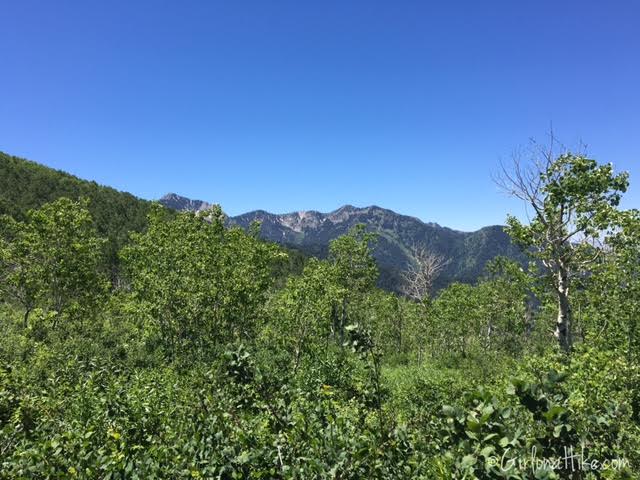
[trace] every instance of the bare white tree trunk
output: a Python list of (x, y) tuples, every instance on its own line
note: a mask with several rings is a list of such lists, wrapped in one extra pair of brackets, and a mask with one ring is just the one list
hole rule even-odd
[(569, 288), (568, 273), (565, 267), (561, 267), (557, 274), (557, 287), (558, 309), (558, 313), (555, 330), (554, 334), (563, 350), (570, 351), (572, 347), (571, 322), (572, 318), (571, 306), (569, 299)]

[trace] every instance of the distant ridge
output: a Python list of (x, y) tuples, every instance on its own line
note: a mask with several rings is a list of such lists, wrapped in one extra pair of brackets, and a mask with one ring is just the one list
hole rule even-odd
[[(261, 235), (264, 239), (301, 250), (308, 255), (324, 257), (328, 254), (328, 245), (331, 240), (348, 232), (350, 228), (360, 223), (365, 224), (368, 230), (378, 233), (378, 241), (373, 252), (381, 269), (381, 286), (395, 290), (399, 288), (402, 273), (412, 261), (411, 250), (413, 246), (423, 246), (452, 260), (436, 284), (438, 289), (454, 281), (473, 282), (481, 275), (487, 262), (499, 255), (523, 261), (520, 249), (512, 244), (509, 237), (499, 225), (485, 227), (473, 232), (464, 232), (441, 226), (436, 223), (426, 223), (417, 218), (400, 214), (378, 206), (358, 207), (346, 205), (327, 213), (312, 210), (278, 214), (258, 210), (228, 218), (229, 224), (248, 228), (251, 223), (257, 221), (261, 222)], [(165, 198), (159, 201), (166, 206), (181, 211), (196, 211), (209, 203), (181, 198), (180, 202), (173, 202), (182, 208), (174, 208)]]

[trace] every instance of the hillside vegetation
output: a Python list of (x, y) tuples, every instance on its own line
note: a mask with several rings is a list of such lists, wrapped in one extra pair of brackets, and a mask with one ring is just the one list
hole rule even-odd
[[(506, 257), (493, 258), (473, 285), (455, 282), (436, 292), (433, 285), (447, 261), (425, 251), (425, 269), (403, 279), (414, 284), (409, 296), (378, 289), (379, 268), (372, 251), (382, 237), (359, 223), (331, 241), (325, 259), (313, 258), (293, 269), (289, 252), (260, 238), (260, 224), (229, 227), (219, 206), (200, 212), (175, 212), (2, 155), (2, 212), (0, 233), (0, 479), (81, 479), (608, 479), (639, 478), (640, 464), (640, 276), (640, 212), (619, 210), (618, 203), (628, 184), (627, 176), (587, 158), (568, 154), (553, 158), (538, 173), (529, 199), (538, 212), (528, 224), (509, 217), (506, 233), (532, 257), (528, 269)], [(119, 269), (109, 269), (116, 248)]]
[(67, 173), (49, 168), (30, 161), (0, 152), (0, 214), (6, 214), (20, 220), (25, 220), (28, 211), (63, 197), (76, 200), (84, 198), (89, 200), (88, 208), (99, 234), (107, 240), (107, 254), (115, 267), (117, 252), (127, 241), (129, 232), (142, 230), (145, 226), (151, 202), (140, 199), (130, 194), (81, 179)]

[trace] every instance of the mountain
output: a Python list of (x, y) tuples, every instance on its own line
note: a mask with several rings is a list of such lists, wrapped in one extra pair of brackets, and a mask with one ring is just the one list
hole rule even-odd
[[(473, 232), (462, 232), (432, 223), (426, 223), (415, 217), (407, 216), (376, 206), (360, 208), (346, 205), (332, 212), (302, 211), (284, 214), (275, 214), (260, 210), (228, 218), (228, 223), (246, 228), (254, 221), (261, 222), (261, 236), (267, 240), (300, 250), (308, 255), (323, 257), (327, 256), (329, 241), (346, 233), (356, 224), (365, 224), (368, 230), (378, 233), (378, 240), (373, 252), (381, 271), (381, 286), (395, 290), (399, 287), (402, 273), (412, 261), (411, 250), (413, 246), (423, 246), (448, 258), (450, 262), (435, 285), (437, 289), (454, 281), (473, 282), (482, 274), (485, 264), (496, 256), (501, 255), (520, 260), (524, 259), (520, 249), (512, 244), (502, 226), (489, 226)], [(188, 205), (188, 199), (182, 199), (179, 204)]]
[(160, 203), (167, 207), (177, 211), (188, 211), (197, 212), (209, 209), (212, 205), (201, 200), (194, 200), (172, 193), (168, 193), (159, 200)]

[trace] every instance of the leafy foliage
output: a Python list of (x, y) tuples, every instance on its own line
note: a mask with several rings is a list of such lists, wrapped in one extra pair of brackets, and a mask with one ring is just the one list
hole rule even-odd
[[(1, 219), (0, 240), (0, 479), (292, 478), (335, 479), (565, 479), (636, 478), (640, 462), (640, 373), (638, 324), (639, 212), (613, 210), (617, 197), (602, 190), (611, 185), (611, 171), (585, 160), (561, 158), (551, 173), (548, 194), (585, 215), (605, 195), (608, 207), (582, 227), (617, 225), (604, 234), (604, 248), (584, 252), (597, 255), (589, 271), (573, 279), (576, 344), (570, 353), (558, 351), (549, 329), (558, 304), (552, 287), (535, 262), (528, 268), (502, 257), (492, 261), (476, 284), (453, 283), (433, 297), (409, 299), (376, 288), (379, 272), (374, 255), (375, 237), (361, 225), (331, 243), (328, 258), (303, 261), (258, 238), (258, 224), (246, 230), (227, 227), (220, 207), (197, 214), (175, 214), (157, 205), (148, 207), (147, 229), (134, 229), (118, 254), (124, 268), (113, 271), (108, 256), (109, 242), (91, 215), (94, 200), (59, 199)], [(567, 452), (583, 455), (590, 469), (566, 467)]]
[(213, 345), (230, 341), (252, 339), (271, 279), (271, 265), (281, 253), (274, 246), (263, 243), (238, 228), (225, 230), (221, 209), (217, 207), (201, 215), (185, 213), (171, 219), (160, 206), (152, 208), (149, 218), (149, 227), (144, 233), (134, 234), (132, 243), (123, 249), (122, 256), (132, 292), (144, 318), (150, 318), (168, 354), (173, 356), (180, 352), (204, 351)]
[(20, 223), (6, 216), (2, 219), (5, 242), (0, 259), (4, 277), (4, 291), (24, 308), (24, 322), (26, 327), (29, 315), (37, 306), (42, 309), (54, 320), (54, 326), (61, 317), (79, 321), (89, 316), (107, 287), (104, 272), (100, 269), (104, 266), (102, 253), (105, 241), (98, 237), (94, 229), (92, 220), (87, 208), (87, 202), (74, 202), (64, 197), (52, 203), (46, 204), (40, 209), (28, 211), (26, 222)]

